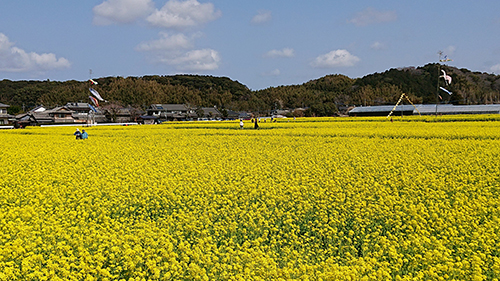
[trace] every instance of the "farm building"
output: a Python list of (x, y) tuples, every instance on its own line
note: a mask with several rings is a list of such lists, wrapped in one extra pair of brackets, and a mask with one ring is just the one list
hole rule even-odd
[[(500, 114), (500, 104), (482, 105), (457, 105), (445, 104), (441, 105), (431, 104), (416, 104), (415, 107), (412, 105), (397, 105), (392, 115), (398, 116), (405, 115), (418, 115), (419, 113), (422, 115), (431, 115), (435, 114), (442, 115), (472, 114)], [(394, 105), (383, 105), (381, 106), (377, 106), (355, 107), (348, 112), (349, 116), (356, 116), (360, 117), (365, 116), (387, 116), (394, 109)]]

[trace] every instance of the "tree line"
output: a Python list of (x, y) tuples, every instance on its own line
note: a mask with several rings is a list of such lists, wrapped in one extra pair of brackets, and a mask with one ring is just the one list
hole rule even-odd
[[(89, 87), (95, 88), (107, 101), (107, 105), (129, 106), (144, 110), (151, 104), (164, 103), (184, 103), (194, 107), (216, 106), (221, 109), (238, 111), (265, 112), (278, 109), (288, 109), (303, 108), (302, 114), (309, 116), (330, 116), (344, 113), (350, 106), (365, 106), (395, 104), (402, 93), (408, 94), (413, 103), (487, 104), (500, 103), (500, 76), (492, 74), (471, 71), (434, 63), (419, 67), (396, 68), (354, 79), (341, 74), (329, 75), (298, 85), (279, 86), (253, 91), (241, 83), (225, 77), (190, 75), (127, 77), (108, 77), (93, 79), (99, 83), (93, 86), (87, 81), (16, 81), (4, 80), (0, 81), (0, 102), (11, 106), (8, 110), (10, 114), (17, 114), (40, 105), (49, 107), (63, 105), (69, 102), (89, 102)], [(445, 85), (441, 69), (453, 78), (450, 85)], [(443, 87), (454, 94), (449, 95), (438, 87)]]

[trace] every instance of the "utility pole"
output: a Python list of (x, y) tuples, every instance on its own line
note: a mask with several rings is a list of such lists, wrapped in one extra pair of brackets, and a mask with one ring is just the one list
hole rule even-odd
[(438, 61), (438, 73), (437, 78), (436, 95), (436, 107), (435, 112), (436, 118), (438, 113), (439, 93), (439, 81), (441, 69), (441, 63), (440, 65), (441, 58), (443, 54), (443, 52), (442, 51), (438, 51), (439, 58)]

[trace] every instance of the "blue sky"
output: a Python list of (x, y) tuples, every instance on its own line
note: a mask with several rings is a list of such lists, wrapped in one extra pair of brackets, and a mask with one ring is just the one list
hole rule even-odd
[(500, 73), (500, 1), (492, 0), (397, 1), (257, 0), (248, 1), (206, 0), (43, 0), (1, 0), (0, 7), (0, 79), (21, 80), (88, 80), (92, 68), (92, 78), (119, 76), (170, 75), (184, 73), (230, 77), (255, 90), (273, 86), (299, 84), (330, 74), (343, 74), (353, 78), (398, 67), (419, 66), (438, 61), (440, 50), (452, 60), (449, 65), (481, 72)]

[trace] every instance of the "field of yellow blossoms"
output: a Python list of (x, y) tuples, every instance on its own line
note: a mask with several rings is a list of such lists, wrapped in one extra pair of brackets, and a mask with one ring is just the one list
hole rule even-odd
[(74, 127), (29, 128), (0, 131), (0, 280), (495, 280), (500, 279), (500, 122), (497, 117), (411, 118), (390, 120), (383, 118), (350, 118), (284, 119), (274, 123), (262, 123), (257, 131), (248, 120), (243, 130), (239, 130), (239, 122), (184, 122), (137, 126), (105, 126), (87, 128), (89, 140), (74, 140)]

